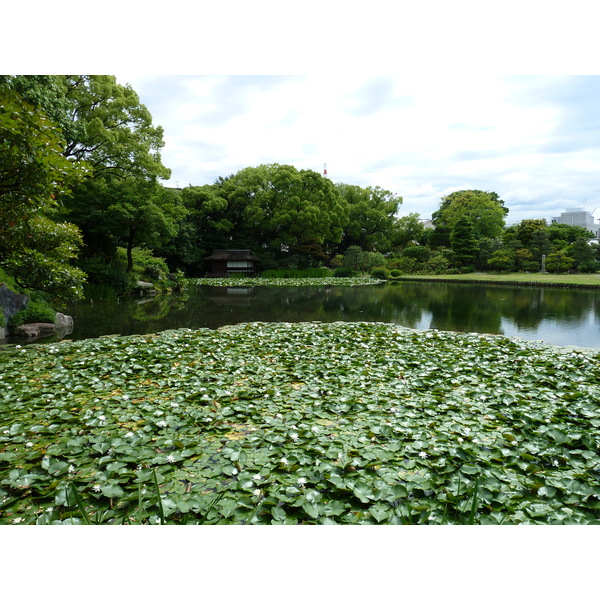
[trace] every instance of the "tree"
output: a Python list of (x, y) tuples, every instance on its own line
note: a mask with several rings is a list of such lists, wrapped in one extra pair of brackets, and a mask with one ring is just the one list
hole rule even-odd
[(563, 248), (579, 239), (583, 239), (585, 240), (593, 238), (594, 236), (589, 230), (583, 227), (560, 223), (554, 223), (547, 228), (548, 238), (551, 243), (557, 247), (561, 247)]
[(545, 219), (525, 219), (515, 226), (514, 230), (516, 239), (520, 241), (523, 246), (528, 247), (531, 245), (534, 232), (547, 229), (547, 224)]
[(577, 271), (591, 273), (596, 272), (600, 267), (600, 263), (597, 259), (595, 249), (591, 247), (585, 239), (579, 238), (570, 245), (567, 250), (568, 255), (574, 260), (574, 265)]
[(352, 245), (356, 245), (367, 251), (374, 251), (385, 252), (389, 251), (396, 241), (399, 231), (397, 214), (399, 206), (402, 202), (402, 198), (377, 186), (364, 188), (354, 185), (339, 183), (335, 185), (343, 199), (347, 202), (349, 208), (348, 222), (344, 228), (342, 240), (337, 251), (342, 253)]
[(494, 269), (502, 271), (510, 271), (514, 270), (515, 264), (515, 252), (513, 249), (505, 247), (506, 248), (501, 248), (494, 251), (488, 261), (488, 266)]
[(259, 247), (277, 250), (284, 249), (293, 253), (295, 248), (320, 246), (327, 251), (335, 246), (341, 239), (344, 227), (348, 221), (348, 206), (330, 180), (311, 170), (298, 170), (289, 165), (270, 164), (246, 168), (231, 176), (215, 183), (218, 195), (226, 199), (229, 218), (234, 225), (229, 236), (231, 242), (252, 240)]
[(565, 271), (569, 269), (573, 266), (575, 262), (573, 258), (569, 257), (564, 250), (559, 250), (554, 252), (547, 256), (545, 265), (547, 270), (553, 272), (560, 273), (561, 271)]
[(0, 81), (20, 93), (26, 101), (47, 112), (49, 117), (59, 128), (62, 136), (66, 142), (63, 151), (64, 156), (78, 162), (85, 161), (93, 169), (95, 178), (110, 174), (122, 178), (134, 175), (147, 179), (162, 178), (167, 180), (171, 172), (162, 164), (159, 151), (164, 144), (162, 127), (153, 127), (150, 113), (130, 86), (117, 84), (115, 76), (101, 75), (26, 76), (3, 76)]
[(81, 234), (73, 224), (56, 222), (49, 217), (55, 216), (59, 205), (70, 192), (70, 186), (84, 179), (90, 172), (86, 164), (73, 162), (64, 157), (64, 143), (58, 130), (46, 115), (25, 101), (15, 92), (0, 85), (0, 129), (3, 135), (0, 141), (0, 260), (3, 266), (23, 288), (46, 292), (55, 303), (81, 297), (85, 274), (69, 263), (77, 256), (81, 243)]
[(125, 180), (113, 180), (103, 183), (100, 190), (97, 181), (93, 188), (98, 201), (94, 209), (90, 211), (90, 219), (85, 226), (94, 234), (111, 238), (115, 245), (121, 245), (127, 249), (127, 273), (133, 269), (132, 249), (140, 245), (153, 249), (165, 244), (177, 234), (180, 221), (185, 217), (186, 211), (180, 201), (178, 192), (166, 189), (155, 182), (132, 178)]
[(433, 213), (432, 218), (435, 226), (445, 226), (452, 229), (460, 219), (467, 218), (472, 224), (475, 238), (496, 238), (502, 234), (508, 209), (504, 207), (504, 203), (495, 192), (485, 192), (477, 190), (465, 190), (454, 192), (443, 198), (439, 208)]
[(418, 213), (411, 213), (408, 215), (397, 219), (395, 228), (393, 235), (393, 244), (395, 248), (402, 248), (412, 242), (414, 243), (421, 244), (425, 241), (425, 229), (423, 223), (420, 219)]
[(474, 233), (474, 226), (465, 216), (454, 223), (451, 235), (451, 247), (453, 252), (455, 263), (459, 266), (466, 266), (472, 264), (475, 260), (478, 248), (477, 240)]

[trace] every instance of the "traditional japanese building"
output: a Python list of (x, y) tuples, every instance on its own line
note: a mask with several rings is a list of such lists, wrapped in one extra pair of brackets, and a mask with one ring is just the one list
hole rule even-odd
[(212, 255), (204, 259), (210, 262), (210, 275), (217, 277), (227, 277), (235, 274), (252, 275), (256, 273), (256, 267), (258, 259), (254, 257), (249, 249), (225, 249), (223, 250), (215, 250)]

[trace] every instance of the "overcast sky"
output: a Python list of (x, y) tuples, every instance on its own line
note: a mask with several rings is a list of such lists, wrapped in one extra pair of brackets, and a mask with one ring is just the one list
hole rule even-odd
[[(416, 212), (426, 219), (436, 210), (443, 196), (463, 188), (497, 192), (509, 209), (508, 223), (527, 218), (551, 218), (570, 208), (584, 208), (600, 219), (600, 74), (598, 63), (597, 3), (590, 0), (570, 0), (569, 4), (534, 0), (505, 0), (501, 4), (469, 0), (424, 0), (420, 2), (372, 0), (367, 4), (336, 0), (306, 0), (301, 4), (268, 0), (195, 3), (173, 0), (156, 6), (140, 0), (105, 0), (90, 18), (77, 0), (58, 0), (52, 3), (6, 5), (6, 22), (28, 22), (26, 44), (20, 27), (7, 27), (0, 38), (0, 55), (7, 73), (100, 73), (116, 75), (120, 84), (130, 83), (166, 134), (162, 161), (173, 171), (169, 186), (203, 185), (247, 167), (274, 162), (322, 172), (325, 162), (331, 181), (386, 188), (403, 198), (400, 215)], [(66, 52), (63, 44), (48, 42), (48, 30), (84, 31), (85, 43)]]
[(167, 186), (205, 185), (248, 166), (276, 163), (323, 172), (325, 162), (331, 181), (386, 188), (403, 198), (400, 215), (416, 212), (426, 219), (437, 209), (443, 196), (460, 189), (475, 189), (497, 192), (509, 209), (508, 223), (527, 218), (551, 218), (570, 208), (583, 208), (600, 218), (600, 76), (390, 75), (325, 75), (309, 76), (187, 76), (117, 75), (119, 83), (132, 85), (152, 114), (154, 123), (165, 128), (163, 163), (173, 171)]

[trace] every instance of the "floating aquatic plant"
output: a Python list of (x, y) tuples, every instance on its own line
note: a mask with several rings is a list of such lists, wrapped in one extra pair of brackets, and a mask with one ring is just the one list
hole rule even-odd
[(102, 338), (0, 350), (0, 523), (43, 524), (63, 523), (282, 524), (432, 524), (599, 523), (600, 511), (600, 354), (572, 351), (500, 337), (432, 331), (418, 332), (379, 323), (250, 323), (217, 330), (176, 330), (154, 335)]

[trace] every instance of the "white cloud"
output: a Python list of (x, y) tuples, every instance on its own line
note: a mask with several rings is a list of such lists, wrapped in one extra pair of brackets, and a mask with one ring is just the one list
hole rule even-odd
[(119, 82), (129, 81), (153, 115), (154, 122), (165, 127), (164, 163), (174, 171), (169, 185), (203, 185), (248, 166), (276, 162), (321, 172), (326, 161), (330, 179), (364, 186), (381, 186), (403, 196), (402, 214), (417, 212), (426, 217), (436, 210), (442, 197), (451, 191), (472, 188), (498, 192), (510, 210), (508, 221), (539, 217), (548, 219), (559, 210), (587, 201), (588, 211), (600, 206), (600, 187), (596, 175), (600, 157), (600, 139), (589, 132), (600, 129), (600, 119), (595, 108), (600, 100), (600, 77), (501, 77), (489, 75), (332, 76), (323, 74), (306, 76), (182, 76), (154, 77), (119, 76)]

